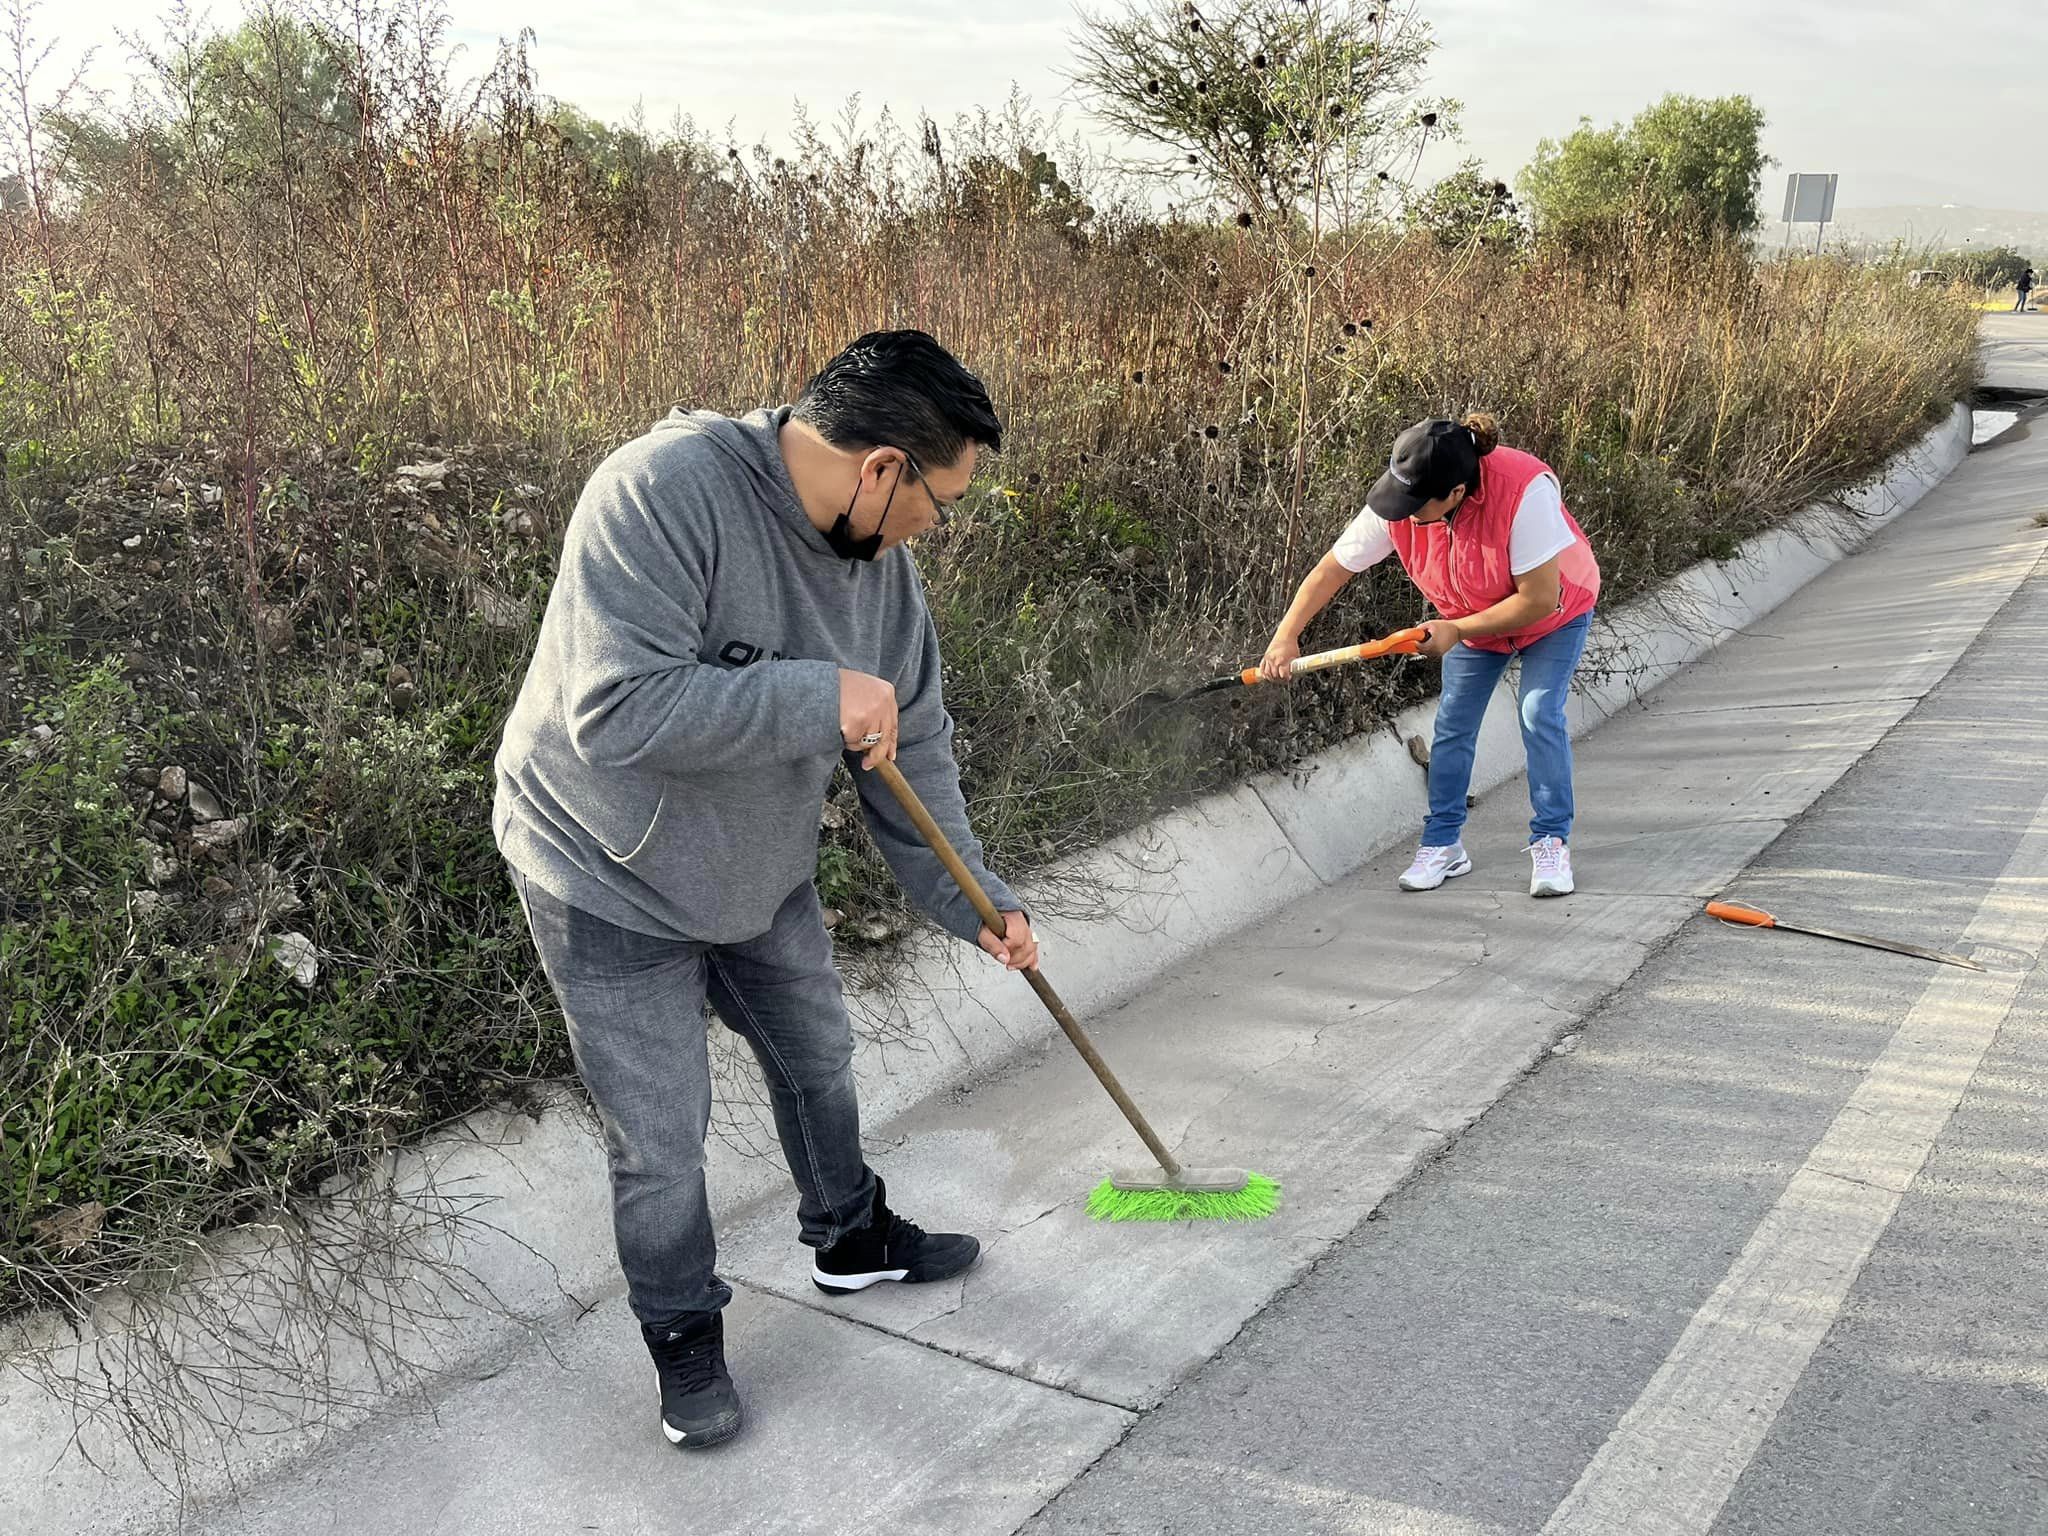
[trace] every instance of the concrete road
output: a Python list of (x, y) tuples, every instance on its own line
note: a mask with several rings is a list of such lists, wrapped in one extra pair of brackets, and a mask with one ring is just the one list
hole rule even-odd
[[(2048, 436), (1981, 452), (1876, 542), (1583, 743), (1578, 897), (1529, 901), (1521, 785), (1483, 799), (1467, 833), (1479, 871), (1426, 898), (1393, 890), (1403, 852), (1237, 936), (1098, 1025), (1099, 1040), (1189, 1163), (1247, 1162), (1284, 1180), (1282, 1211), (1265, 1223), (1110, 1227), (1084, 1217), (1087, 1188), (1137, 1149), (1064, 1045), (874, 1130), (872, 1156), (910, 1215), (983, 1233), (986, 1262), (964, 1281), (827, 1302), (812, 1289), (786, 1201), (767, 1201), (722, 1232), (723, 1269), (738, 1289), (728, 1341), (751, 1427), (719, 1452), (679, 1456), (655, 1432), (651, 1376), (615, 1294), (485, 1377), (355, 1434), (189, 1528), (228, 1533), (759, 1533), (1410, 1532), (2048, 1532), (2048, 1315), (2042, 1297), (2048, 999), (2032, 972), (2048, 923), (2048, 595), (2033, 572), (2048, 541)], [(1984, 975), (1703, 922), (1702, 901), (1728, 887), (1790, 915), (1978, 951), (1998, 967)]]
[(1983, 359), (1986, 385), (2002, 388), (2030, 390), (2048, 394), (2048, 312), (2037, 308), (2027, 313), (1987, 314), (1980, 324), (1980, 348)]

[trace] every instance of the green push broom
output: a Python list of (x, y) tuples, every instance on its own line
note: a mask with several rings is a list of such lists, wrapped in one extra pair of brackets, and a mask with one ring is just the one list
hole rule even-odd
[[(1087, 1207), (1090, 1217), (1112, 1221), (1247, 1220), (1268, 1217), (1276, 1210), (1281, 1189), (1275, 1180), (1240, 1169), (1183, 1167), (1159, 1138), (1049, 982), (1035, 966), (1022, 974), (1155, 1158), (1159, 1169), (1116, 1170), (1091, 1192)], [(874, 768), (975, 909), (986, 928), (1000, 938), (1007, 930), (1002, 917), (895, 764), (884, 760)]]

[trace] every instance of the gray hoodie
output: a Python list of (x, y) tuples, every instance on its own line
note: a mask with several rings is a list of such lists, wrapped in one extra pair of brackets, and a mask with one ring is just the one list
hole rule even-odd
[[(1021, 905), (985, 868), (965, 812), (941, 688), (939, 647), (915, 564), (901, 545), (869, 563), (838, 558), (803, 510), (778, 444), (789, 407), (734, 418), (678, 411), (608, 457), (591, 477), (572, 516), (533, 659), (496, 756), (495, 840), (512, 866), (561, 901), (634, 931), (719, 944), (765, 933), (787, 896), (814, 876), (822, 801), (841, 755), (838, 672), (842, 666), (892, 681), (901, 711), (897, 764), (1001, 910)], [(971, 941), (981, 928), (973, 910), (880, 782), (850, 759), (867, 826), (906, 892), (946, 930)]]

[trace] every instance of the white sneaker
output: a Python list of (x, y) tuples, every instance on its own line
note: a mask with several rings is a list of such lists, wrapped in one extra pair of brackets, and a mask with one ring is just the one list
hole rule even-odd
[(1572, 893), (1575, 889), (1568, 847), (1560, 838), (1548, 837), (1534, 842), (1525, 850), (1532, 856), (1533, 866), (1530, 890), (1531, 897), (1554, 897)]
[(1402, 889), (1410, 891), (1427, 891), (1439, 887), (1448, 879), (1469, 873), (1474, 866), (1460, 843), (1444, 847), (1420, 846), (1412, 865), (1399, 877), (1398, 884)]

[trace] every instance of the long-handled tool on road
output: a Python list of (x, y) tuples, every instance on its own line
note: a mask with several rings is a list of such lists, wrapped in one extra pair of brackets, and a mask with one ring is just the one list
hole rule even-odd
[[(1279, 1185), (1269, 1178), (1239, 1169), (1183, 1167), (1160, 1139), (1048, 981), (1035, 966), (1021, 973), (1158, 1162), (1158, 1170), (1115, 1171), (1090, 1193), (1088, 1214), (1106, 1220), (1256, 1219), (1271, 1215), (1278, 1206)], [(1005, 936), (1006, 922), (894, 763), (883, 761), (874, 769), (975, 909), (989, 933)]]
[[(1412, 627), (1371, 642), (1338, 648), (1298, 658), (1290, 665), (1289, 674), (1293, 678), (1349, 663), (1391, 655), (1416, 655), (1427, 631), (1422, 627)], [(1266, 681), (1256, 666), (1209, 680), (1181, 693), (1157, 690), (1139, 695), (1132, 703), (1149, 710), (1171, 707), (1210, 693), (1237, 687), (1251, 687)]]
[(1763, 910), (1744, 904), (1717, 900), (1707, 904), (1707, 914), (1729, 924), (1758, 928), (1775, 928), (1905, 955), (1947, 965), (1978, 971), (1988, 971), (1987, 967), (1974, 960), (1962, 956), (1904, 942), (1868, 935), (1838, 931), (1786, 922)]

